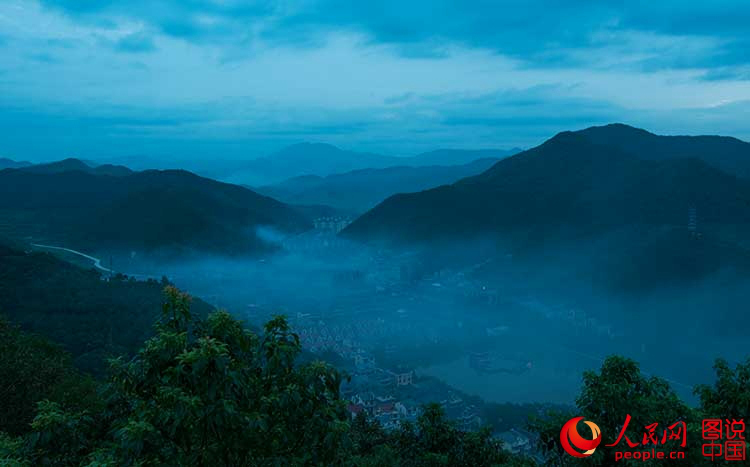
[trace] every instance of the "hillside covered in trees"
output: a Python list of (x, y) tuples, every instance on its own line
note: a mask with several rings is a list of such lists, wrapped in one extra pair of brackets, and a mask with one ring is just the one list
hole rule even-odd
[[(107, 356), (132, 355), (153, 332), (152, 324), (158, 317), (165, 281), (139, 281), (120, 275), (105, 280), (95, 269), (84, 269), (59, 259), (49, 253), (25, 252), (21, 248), (0, 245), (0, 313), (25, 330), (40, 334), (59, 344), (72, 355), (75, 365), (83, 370), (99, 374), (105, 369)], [(211, 310), (211, 306), (197, 298), (192, 305), (196, 316), (204, 316)]]
[[(260, 336), (250, 331), (224, 311), (213, 312), (201, 320), (192, 315), (189, 296), (170, 286), (166, 288), (166, 298), (154, 337), (147, 340), (134, 358), (113, 359), (108, 377), (97, 384), (72, 370), (62, 351), (43, 340), (22, 333), (3, 322), (1, 326), (0, 368), (13, 379), (3, 379), (3, 388), (31, 387), (23, 398), (2, 398), (2, 413), (17, 415), (0, 419), (0, 460), (4, 465), (109, 466), (138, 465), (245, 466), (284, 465), (445, 466), (537, 465), (537, 460), (511, 455), (486, 431), (460, 432), (446, 419), (439, 404), (424, 406), (415, 424), (405, 423), (398, 430), (384, 431), (377, 423), (360, 416), (350, 421), (338, 389), (344, 376), (323, 362), (295, 363), (301, 350), (299, 338), (281, 316), (268, 322)], [(596, 421), (609, 442), (629, 413), (634, 434), (649, 422), (671, 423), (684, 420), (688, 436), (687, 455), (691, 465), (704, 465), (698, 437), (700, 420), (706, 417), (743, 418), (750, 408), (750, 361), (732, 370), (723, 360), (716, 363), (717, 379), (715, 385), (695, 388), (701, 404), (694, 408), (681, 402), (665, 380), (642, 375), (635, 361), (610, 356), (599, 371), (584, 373), (581, 393), (570, 413), (552, 413), (530, 421), (529, 426), (538, 433), (540, 456), (545, 465), (578, 465), (578, 460), (563, 453), (558, 442), (561, 424), (577, 415)], [(599, 449), (584, 465), (613, 465), (612, 450)], [(37, 413), (30, 425), (24, 423), (31, 413)]]
[[(342, 231), (343, 236), (364, 242), (411, 248), (419, 247), (438, 252), (457, 250), (456, 258), (443, 261), (447, 267), (465, 261), (502, 260), (508, 256), (530, 264), (544, 264), (544, 271), (559, 271), (559, 280), (580, 276), (604, 290), (629, 293), (701, 281), (722, 270), (731, 270), (736, 277), (747, 277), (750, 271), (750, 254), (744, 240), (750, 220), (750, 180), (744, 178), (749, 144), (730, 138), (708, 137), (663, 137), (621, 124), (572, 132), (561, 132), (538, 146), (502, 160), (480, 174), (422, 192), (395, 194), (364, 214)], [(471, 244), (491, 245), (493, 249), (476, 251)]]
[(298, 233), (311, 228), (309, 220), (291, 207), (245, 188), (205, 178), (183, 170), (151, 170), (133, 172), (124, 167), (107, 165), (94, 168), (74, 159), (68, 159), (60, 162), (15, 169), (0, 170), (0, 233), (17, 238), (32, 236), (38, 240), (90, 252), (103, 251), (128, 253), (132, 251), (183, 255), (189, 253), (210, 253), (226, 255), (254, 255), (273, 251), (278, 247), (263, 240), (257, 233), (258, 227), (270, 228), (287, 233)]

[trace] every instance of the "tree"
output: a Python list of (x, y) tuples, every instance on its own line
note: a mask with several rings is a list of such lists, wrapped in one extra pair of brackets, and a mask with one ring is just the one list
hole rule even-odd
[(15, 438), (7, 434), (0, 431), (0, 464), (4, 467), (28, 467), (29, 463), (22, 459), (19, 455), (24, 441), (20, 438)]
[[(611, 356), (605, 360), (599, 373), (591, 371), (584, 372), (582, 389), (576, 401), (577, 412), (557, 412), (549, 414), (546, 419), (537, 419), (531, 422), (531, 428), (540, 435), (540, 446), (548, 457), (549, 463), (560, 465), (615, 465), (614, 450), (627, 450), (626, 439), (621, 439), (617, 447), (606, 448), (603, 444), (611, 444), (616, 441), (629, 414), (630, 416), (626, 435), (634, 442), (642, 441), (645, 426), (655, 422), (662, 428), (678, 421), (690, 423), (695, 419), (694, 411), (682, 402), (666, 381), (657, 377), (646, 377), (641, 374), (638, 364), (630, 359), (618, 356)], [(596, 423), (601, 430), (603, 441), (592, 456), (579, 460), (563, 452), (559, 439), (562, 425), (575, 416), (581, 416)], [(669, 465), (669, 460), (663, 460), (664, 465)]]
[(217, 311), (200, 320), (192, 316), (189, 296), (168, 285), (156, 333), (132, 359), (112, 359), (109, 377), (101, 386), (102, 402), (73, 404), (60, 400), (40, 400), (29, 433), (17, 438), (0, 433), (0, 461), (3, 465), (106, 466), (265, 466), (294, 465), (411, 466), (457, 466), (534, 465), (532, 461), (511, 456), (492, 436), (489, 429), (468, 433), (458, 430), (437, 404), (426, 405), (414, 424), (406, 423), (392, 432), (362, 417), (349, 422), (339, 391), (341, 377), (333, 367), (318, 361), (299, 364), (300, 341), (281, 316), (267, 322), (260, 337), (225, 312)]
[(0, 432), (4, 431), (12, 435), (22, 435), (30, 430), (37, 403), (45, 399), (55, 401), (68, 407), (78, 407), (95, 403), (96, 389), (94, 381), (79, 374), (72, 366), (70, 355), (65, 352), (58, 346), (39, 336), (24, 333), (0, 316), (0, 418)]
[[(750, 357), (743, 363), (738, 363), (733, 371), (725, 359), (717, 359), (713, 367), (716, 373), (716, 380), (713, 386), (705, 385), (697, 385), (693, 393), (699, 396), (700, 404), (697, 417), (693, 424), (693, 429), (697, 434), (702, 428), (702, 419), (718, 419), (729, 422), (740, 421), (748, 422), (747, 418), (750, 413)], [(700, 459), (702, 454), (700, 445), (705, 441), (698, 440), (695, 446), (693, 456)], [(750, 450), (750, 444), (745, 440), (745, 451)], [(738, 463), (733, 461), (725, 461), (726, 466)], [(744, 436), (747, 440), (747, 431)]]
[[(106, 375), (108, 357), (135, 354), (147, 338), (153, 337), (153, 322), (158, 319), (164, 284), (154, 280), (136, 281), (121, 275), (104, 282), (100, 273), (73, 265), (46, 253), (30, 253), (0, 245), (0, 312), (23, 330), (44, 336), (71, 354), (75, 367), (101, 378)], [(192, 313), (203, 318), (212, 310), (211, 305), (196, 299), (192, 304)]]
[(405, 466), (420, 467), (447, 466), (468, 467), (506, 465), (511, 466), (530, 466), (535, 464), (532, 460), (514, 456), (504, 450), (499, 442), (493, 439), (488, 428), (473, 432), (461, 432), (446, 416), (440, 404), (431, 403), (424, 406), (415, 424), (405, 423), (392, 432), (385, 432), (377, 422), (371, 422), (363, 415), (359, 415), (354, 421), (352, 428), (352, 437), (355, 441), (355, 466)]
[(750, 357), (743, 363), (738, 363), (733, 371), (724, 359), (717, 359), (713, 367), (717, 377), (714, 386), (702, 385), (696, 386), (694, 393), (700, 398), (702, 414), (707, 418), (720, 418), (741, 419), (750, 415)]
[(318, 361), (295, 368), (294, 361), (300, 350), (299, 338), (291, 332), (284, 318), (275, 318), (266, 325), (264, 336), (260, 338), (244, 328), (226, 312), (215, 312), (204, 321), (194, 321), (189, 309), (190, 298), (172, 287), (166, 287), (167, 299), (155, 337), (147, 341), (136, 357), (129, 361), (119, 359), (112, 362), (112, 372), (107, 384), (107, 406), (97, 413), (64, 411), (58, 404), (43, 404), (34, 422), (34, 434), (27, 439), (26, 452), (35, 465), (77, 465), (83, 462), (111, 463), (115, 465), (334, 465), (342, 460), (348, 426), (343, 404), (339, 396), (339, 375), (333, 368)]
[[(612, 356), (606, 359), (599, 372), (585, 372), (583, 387), (576, 401), (577, 410), (568, 412), (550, 412), (544, 417), (532, 419), (529, 424), (531, 429), (539, 435), (539, 449), (546, 455), (546, 465), (615, 465), (614, 450), (630, 450), (623, 438), (617, 448), (603, 446), (615, 442), (628, 415), (631, 416), (626, 435), (634, 442), (642, 442), (646, 424), (659, 423), (660, 429), (675, 422), (685, 422), (687, 440), (685, 448), (673, 445), (666, 447), (670, 450), (682, 450), (686, 453), (685, 459), (663, 459), (658, 461), (662, 465), (685, 465), (686, 458), (690, 465), (713, 465), (702, 454), (701, 422), (702, 418), (743, 419), (748, 412), (750, 397), (750, 360), (744, 364), (738, 364), (733, 372), (724, 360), (719, 359), (714, 366), (717, 373), (717, 380), (713, 386), (703, 385), (697, 386), (694, 392), (700, 396), (700, 406), (696, 408), (688, 407), (675, 393), (664, 379), (643, 376), (635, 362), (624, 357)], [(581, 416), (596, 423), (601, 430), (603, 441), (592, 456), (581, 459), (577, 459), (563, 452), (559, 439), (561, 427), (574, 416)], [(641, 465), (641, 460), (621, 460), (617, 465)], [(656, 445), (656, 451), (664, 449)]]

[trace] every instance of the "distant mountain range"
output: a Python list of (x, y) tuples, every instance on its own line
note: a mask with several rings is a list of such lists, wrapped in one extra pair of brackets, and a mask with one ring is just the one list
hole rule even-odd
[(30, 162), (22, 161), (16, 161), (5, 158), (0, 158), (0, 170), (7, 169), (23, 169), (30, 172), (41, 173), (56, 173), (74, 171), (79, 171), (94, 174), (120, 176), (132, 174), (133, 170), (121, 165), (103, 164), (99, 164), (74, 158), (67, 158), (62, 160), (44, 163), (40, 163), (34, 164)]
[(26, 172), (51, 174), (78, 171), (95, 175), (126, 176), (135, 173), (127, 167), (119, 165), (104, 164), (102, 165), (90, 165), (78, 159), (72, 158), (68, 158), (63, 160), (47, 163), (36, 164), (20, 167)]
[(18, 168), (27, 167), (33, 165), (29, 162), (23, 161), (17, 161), (6, 158), (0, 158), (0, 170), (8, 168)]
[(290, 146), (269, 156), (248, 161), (238, 166), (231, 175), (224, 177), (228, 181), (255, 186), (273, 184), (295, 177), (307, 175), (325, 176), (358, 170), (401, 166), (462, 165), (481, 158), (502, 158), (514, 154), (518, 150), (440, 150), (409, 157), (388, 156), (372, 153), (343, 150), (329, 144), (315, 143), (303, 143)]
[(226, 254), (251, 254), (273, 250), (274, 246), (266, 243), (256, 233), (257, 227), (268, 227), (284, 232), (299, 232), (311, 228), (307, 218), (298, 211), (282, 203), (242, 187), (210, 180), (185, 171), (175, 170), (133, 172), (122, 166), (90, 166), (76, 159), (67, 159), (61, 162), (0, 171), (0, 232), (12, 236), (29, 236), (49, 242), (62, 243), (68, 247), (85, 251), (118, 250), (185, 252), (193, 251)]
[[(301, 143), (286, 147), (268, 156), (242, 160), (223, 158), (220, 153), (209, 159), (187, 159), (175, 157), (138, 156), (113, 158), (95, 161), (73, 158), (35, 166), (46, 166), (45, 170), (79, 170), (103, 174), (122, 175), (131, 170), (166, 169), (178, 167), (209, 178), (247, 186), (273, 185), (291, 178), (308, 175), (325, 176), (364, 169), (403, 166), (419, 167), (465, 165), (478, 159), (501, 158), (518, 153), (520, 149), (501, 150), (497, 149), (465, 150), (442, 149), (411, 156), (390, 156), (373, 153), (344, 150), (330, 144), (316, 143)], [(36, 164), (0, 158), (0, 169), (29, 167)]]
[(477, 150), (464, 150), (442, 149), (426, 152), (413, 157), (409, 159), (411, 166), (453, 166), (470, 164), (478, 160), (488, 160), (493, 159), (498, 160), (524, 151), (520, 147), (507, 150), (497, 150), (493, 149)]
[(750, 180), (743, 178), (750, 156), (750, 145), (731, 138), (709, 137), (663, 137), (623, 125), (610, 125), (576, 132), (563, 132), (537, 147), (500, 161), (483, 173), (454, 183), (418, 193), (394, 195), (363, 215), (341, 233), (346, 236), (366, 241), (383, 240), (393, 243), (418, 244), (443, 241), (465, 243), (477, 238), (503, 239), (512, 251), (537, 251), (577, 241), (593, 242), (617, 232), (628, 231), (627, 235), (610, 237), (617, 241), (590, 254), (602, 254), (611, 258), (651, 251), (652, 242), (660, 242), (663, 247), (654, 251), (667, 254), (688, 233), (691, 213), (695, 218), (704, 246), (717, 254), (705, 254), (706, 258), (717, 257), (721, 248), (723, 259), (745, 251), (737, 245), (727, 245), (721, 236), (723, 226), (750, 226)]
[[(435, 165), (416, 167), (399, 166), (395, 167), (362, 169), (344, 173), (325, 176), (309, 175), (295, 177), (273, 185), (257, 187), (256, 191), (290, 204), (305, 205), (327, 205), (347, 212), (362, 213), (393, 194), (419, 191), (454, 182), (462, 178), (483, 172), (500, 159), (494, 158), (483, 158), (462, 165), (450, 166)], [(438, 161), (450, 159), (442, 151), (424, 159)]]

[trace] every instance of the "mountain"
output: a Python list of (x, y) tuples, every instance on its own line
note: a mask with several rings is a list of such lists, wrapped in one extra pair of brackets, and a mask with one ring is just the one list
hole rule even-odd
[(256, 185), (274, 183), (293, 177), (305, 175), (312, 175), (325, 176), (331, 174), (366, 168), (394, 166), (403, 164), (402, 158), (379, 155), (372, 153), (347, 151), (328, 144), (316, 143), (300, 143), (285, 148), (267, 157), (260, 158), (249, 161), (236, 171), (229, 179), (234, 182)]
[(151, 170), (126, 174), (119, 169), (109, 166), (85, 169), (79, 161), (68, 160), (34, 169), (3, 170), (0, 174), (0, 230), (4, 229), (8, 236), (33, 236), (38, 240), (85, 251), (157, 251), (183, 253), (193, 251), (226, 254), (249, 254), (270, 251), (275, 248), (257, 237), (255, 229), (261, 226), (274, 228), (282, 232), (300, 232), (310, 227), (304, 216), (286, 205), (242, 187), (215, 181), (180, 170)]
[(0, 170), (8, 168), (18, 168), (27, 167), (33, 165), (29, 162), (23, 161), (16, 161), (11, 159), (5, 158), (0, 158)]
[(63, 160), (47, 163), (33, 165), (26, 167), (22, 167), (22, 170), (33, 173), (42, 173), (51, 174), (69, 172), (82, 172), (97, 175), (126, 176), (134, 172), (128, 168), (123, 166), (107, 164), (94, 166), (75, 158), (68, 158)]
[(678, 158), (694, 158), (699, 159), (712, 166), (731, 174), (750, 179), (750, 144), (735, 138), (720, 136), (664, 136), (655, 134), (623, 124), (612, 124), (604, 126), (593, 127), (577, 132), (592, 142), (609, 146), (643, 159), (656, 160), (662, 160)]
[(615, 146), (605, 145), (597, 140), (591, 141), (586, 130), (581, 132), (563, 132), (539, 146), (500, 161), (481, 174), (463, 179), (449, 186), (443, 186), (419, 193), (394, 195), (362, 216), (346, 229), (345, 234), (364, 238), (385, 234), (397, 234), (415, 240), (482, 232), (496, 232), (519, 228), (543, 229), (561, 227), (587, 231), (635, 223), (685, 225), (689, 207), (697, 209), (703, 222), (742, 222), (749, 220), (750, 182), (717, 169), (698, 158), (684, 158), (642, 159)]
[(464, 165), (481, 158), (503, 158), (514, 153), (514, 150), (438, 150), (414, 156), (397, 157), (365, 152), (346, 151), (328, 144), (318, 143), (302, 143), (287, 147), (269, 156), (249, 161), (235, 168), (230, 175), (222, 178), (227, 181), (255, 186), (276, 184), (291, 178), (309, 175), (324, 177), (330, 175), (365, 169), (408, 166)]
[[(136, 281), (120, 276), (104, 282), (99, 273), (92, 269), (84, 269), (61, 260), (47, 253), (27, 252), (0, 244), (0, 313), (27, 331), (37, 333), (61, 344), (74, 357), (76, 365), (85, 371), (102, 372), (107, 367), (105, 357), (133, 354), (153, 332), (152, 322), (158, 317), (165, 283), (154, 281)], [(196, 297), (191, 305), (197, 316), (204, 316), (213, 308)]]
[(499, 159), (487, 158), (473, 161), (465, 165), (451, 166), (435, 166), (413, 167), (401, 166), (376, 169), (365, 169), (325, 176), (308, 175), (292, 178), (274, 185), (258, 187), (257, 191), (287, 203), (302, 205), (309, 204), (328, 205), (348, 212), (359, 213), (366, 211), (393, 194), (405, 192), (415, 192), (454, 182), (464, 177), (480, 173), (494, 164)]
[[(476, 239), (491, 239), (501, 244), (504, 251), (534, 255), (578, 251), (574, 261), (607, 261), (613, 270), (623, 272), (627, 263), (635, 275), (658, 269), (655, 264), (674, 272), (697, 257), (690, 248), (701, 250), (701, 259), (695, 266), (696, 277), (722, 266), (710, 261), (740, 258), (746, 263), (745, 246), (727, 241), (724, 231), (737, 232), (750, 222), (750, 181), (726, 173), (696, 158), (641, 159), (616, 147), (589, 140), (585, 132), (563, 132), (537, 147), (500, 161), (483, 173), (454, 183), (418, 193), (394, 195), (360, 217), (343, 231), (342, 235), (366, 241), (383, 240), (393, 243), (424, 244), (439, 242), (469, 245)], [(688, 228), (691, 211), (695, 214), (701, 241), (691, 244)], [(595, 268), (608, 268), (598, 263)]]
[(495, 159), (497, 160), (514, 155), (523, 151), (517, 147), (509, 150), (494, 149), (476, 150), (462, 150), (442, 149), (426, 152), (410, 158), (409, 166), (422, 166), (439, 165), (443, 166), (464, 165), (480, 159)]

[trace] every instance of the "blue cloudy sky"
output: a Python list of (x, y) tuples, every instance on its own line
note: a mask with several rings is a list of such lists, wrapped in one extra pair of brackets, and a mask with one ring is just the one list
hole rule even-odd
[(194, 0), (3, 0), (0, 5), (0, 156), (36, 161), (71, 156), (101, 159), (132, 156), (175, 159), (256, 157), (300, 140), (327, 142), (349, 149), (406, 155), (441, 147), (474, 148), (504, 148), (535, 145), (558, 131), (618, 121), (669, 134), (719, 133), (750, 139), (750, 1), (723, 1), (591, 1), (303, 0), (274, 1)]

